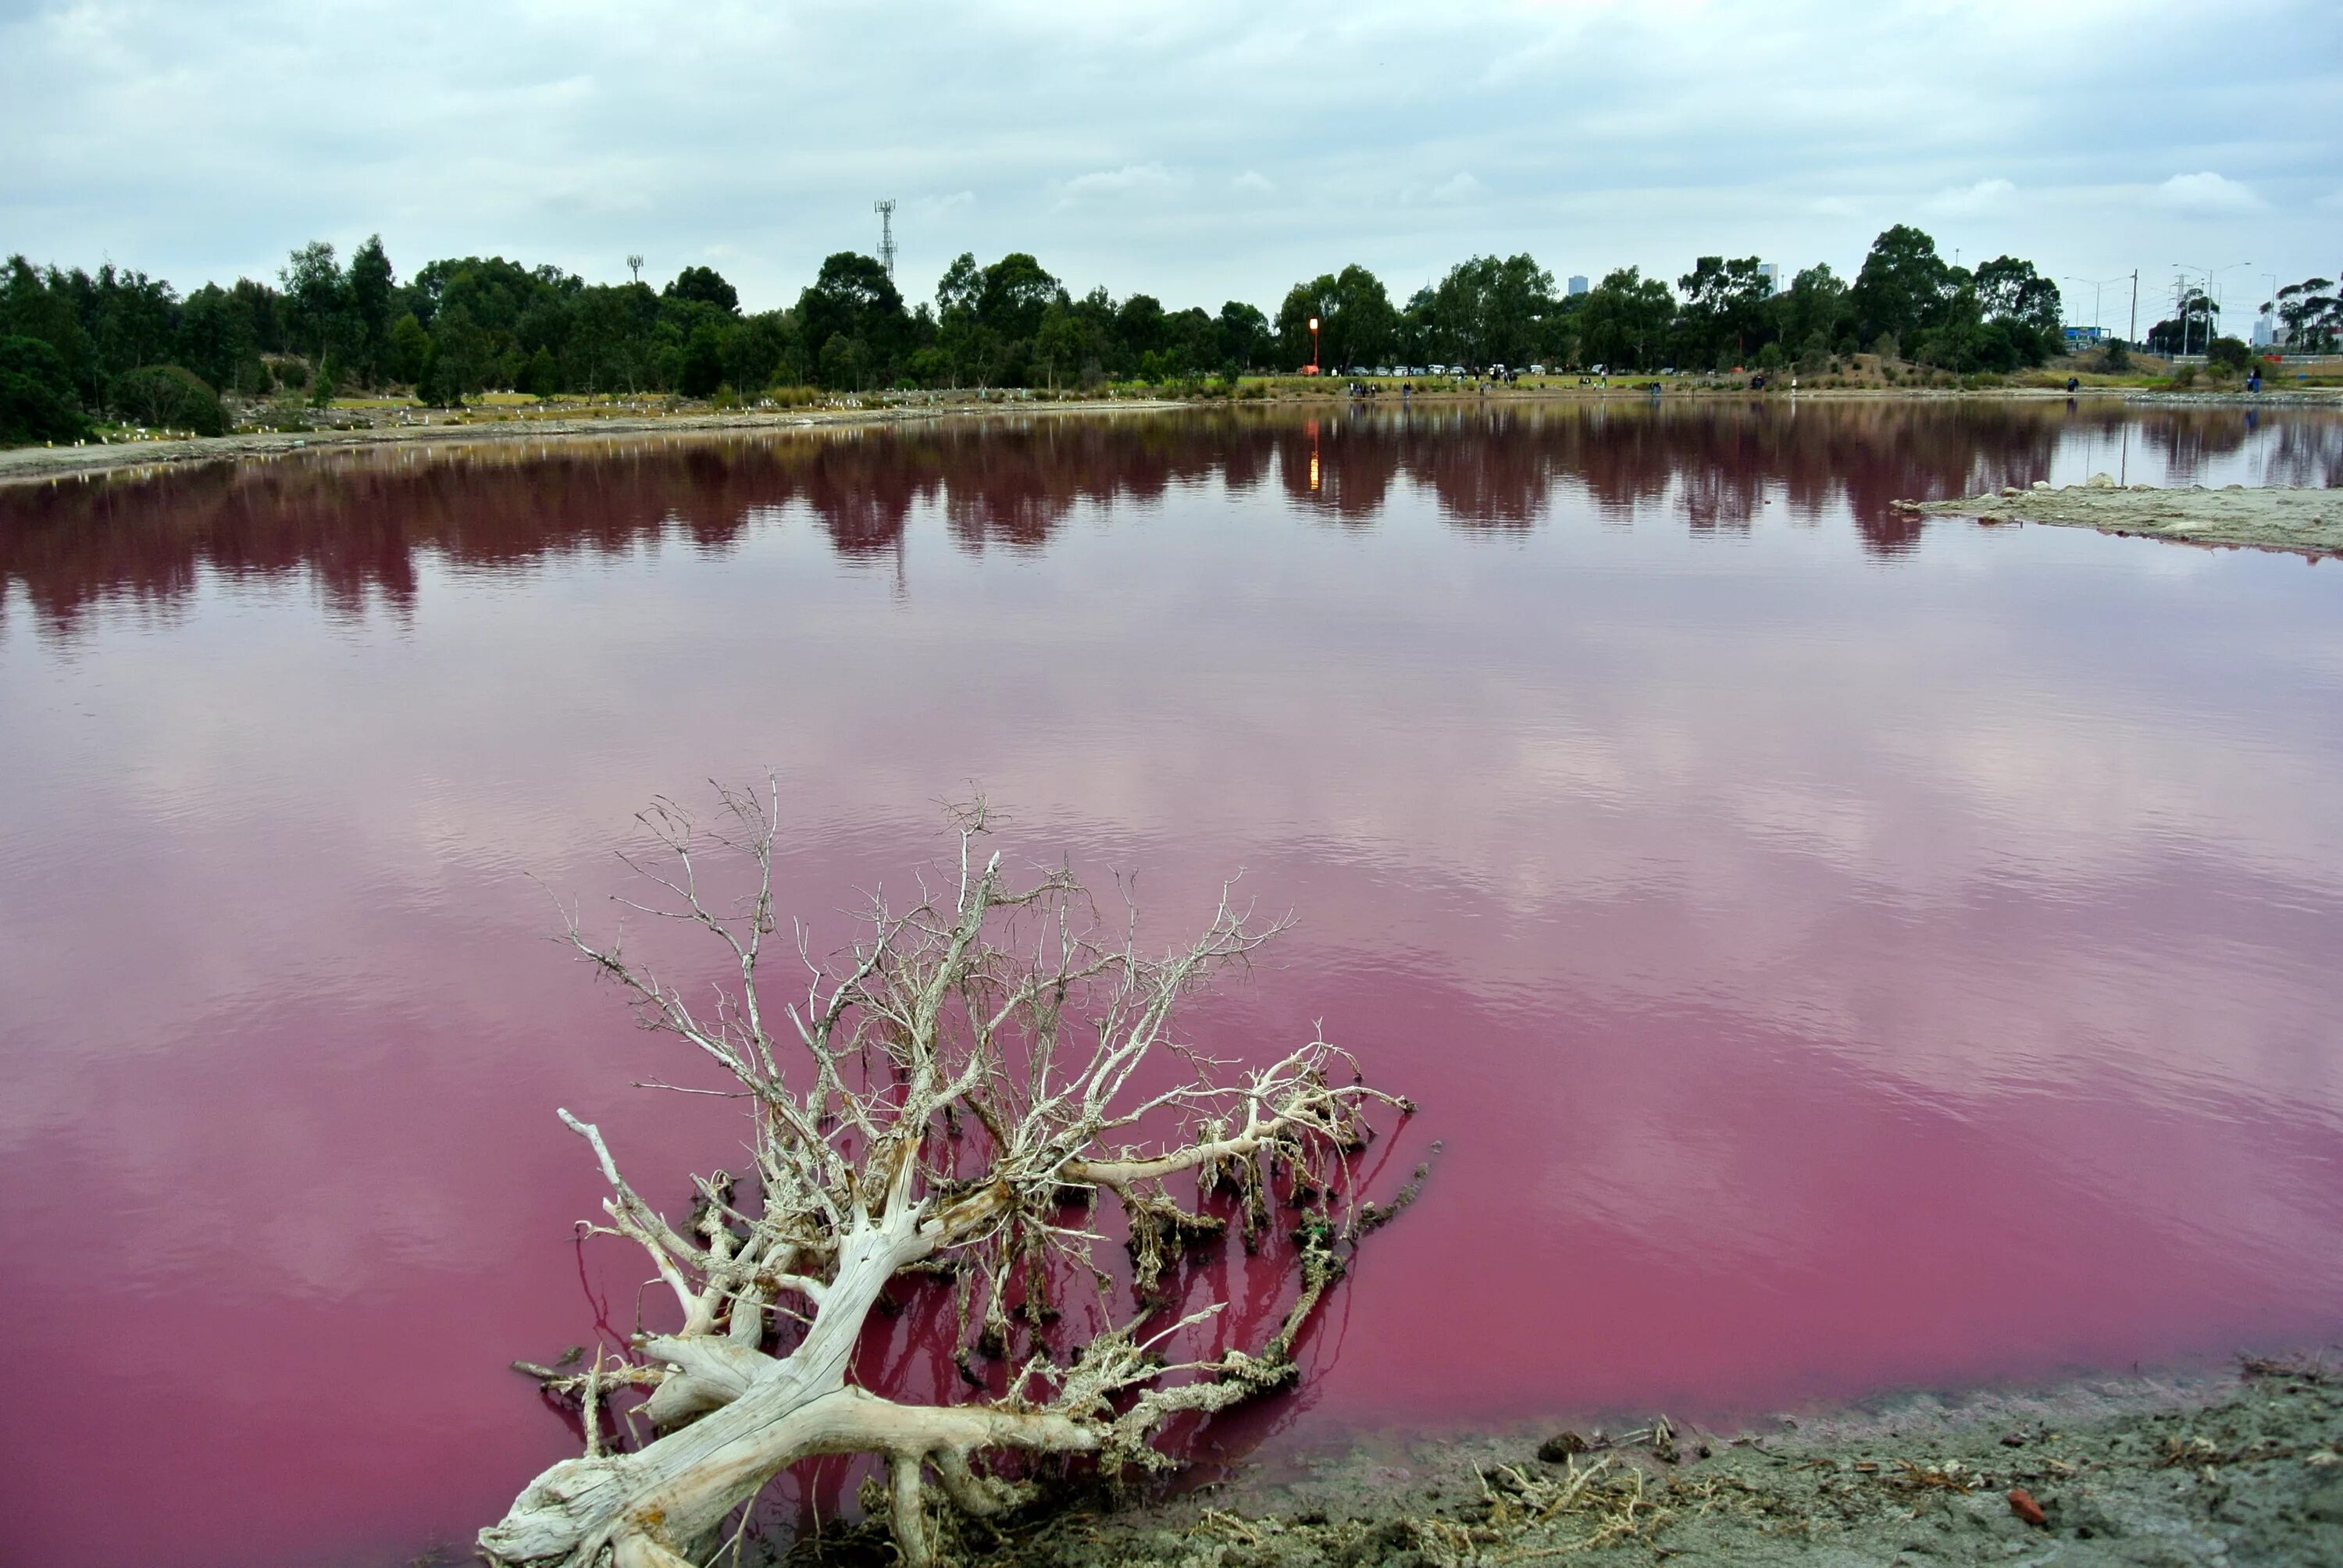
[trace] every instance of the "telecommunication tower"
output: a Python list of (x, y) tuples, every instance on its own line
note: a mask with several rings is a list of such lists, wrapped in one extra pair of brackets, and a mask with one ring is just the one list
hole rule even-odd
[(874, 203), (874, 210), (881, 216), (882, 229), (879, 257), (891, 283), (895, 273), (896, 248), (891, 231), (891, 216), (897, 206), (896, 199), (887, 198)]

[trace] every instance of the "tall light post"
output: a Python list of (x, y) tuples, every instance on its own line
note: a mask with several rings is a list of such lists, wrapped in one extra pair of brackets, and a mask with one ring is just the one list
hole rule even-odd
[(1322, 373), (1320, 338), (1321, 322), (1320, 317), (1313, 316), (1309, 318), (1308, 326), (1313, 338), (1312, 357), (1308, 374), (1315, 375)]
[(2217, 316), (2220, 313), (2222, 296), (2218, 279), (2220, 275), (2229, 270), (2250, 266), (2254, 264), (2249, 260), (2230, 264), (2215, 270), (2211, 273), (2215, 310)]

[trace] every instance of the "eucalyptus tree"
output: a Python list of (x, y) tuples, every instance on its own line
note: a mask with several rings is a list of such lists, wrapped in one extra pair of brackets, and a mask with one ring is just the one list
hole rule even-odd
[(1862, 341), (1868, 343), (1888, 336), (1907, 346), (1935, 325), (1955, 286), (1952, 267), (1938, 254), (1933, 238), (1916, 227), (1897, 224), (1877, 236), (1851, 289), (1850, 301)]

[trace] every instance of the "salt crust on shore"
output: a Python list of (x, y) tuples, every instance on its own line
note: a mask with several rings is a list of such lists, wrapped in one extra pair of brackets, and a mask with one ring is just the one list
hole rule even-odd
[(1905, 509), (1932, 515), (1971, 517), (1986, 522), (2033, 522), (2204, 544), (2224, 544), (2322, 554), (2343, 553), (2343, 492), (2329, 489), (2228, 487), (2223, 489), (2122, 487), (2098, 475), (2087, 485), (2018, 491), (1925, 503), (1898, 503)]

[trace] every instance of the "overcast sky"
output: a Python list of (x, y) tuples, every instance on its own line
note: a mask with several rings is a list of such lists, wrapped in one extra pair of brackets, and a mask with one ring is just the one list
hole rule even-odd
[[(1361, 261), (1402, 297), (1467, 255), (1529, 250), (1559, 276), (1634, 264), (1673, 280), (1702, 252), (1854, 270), (1878, 229), (1913, 221), (1968, 263), (2008, 251), (2058, 276), (2142, 274), (2143, 328), (2178, 262), (2218, 268), (2236, 327), (2269, 286), (2343, 266), (2343, 5), (2327, 0), (1527, 0), (1486, 5), (1215, 0), (804, 5), (508, 3), (0, 3), (0, 248), (72, 266), (112, 258), (180, 284), (273, 274), (292, 245), (318, 236), (347, 247), (379, 230), (402, 276), (436, 256), (494, 253), (618, 281), (635, 250), (654, 282), (691, 263), (715, 265), (755, 309), (790, 302), (828, 252), (878, 247), (874, 198), (896, 197), (901, 285), (923, 299), (953, 254), (1030, 250), (1071, 287), (1153, 292), (1172, 307), (1239, 297), (1272, 307), (1295, 278)], [(2128, 306), (2128, 284), (2107, 290), (2109, 324)]]

